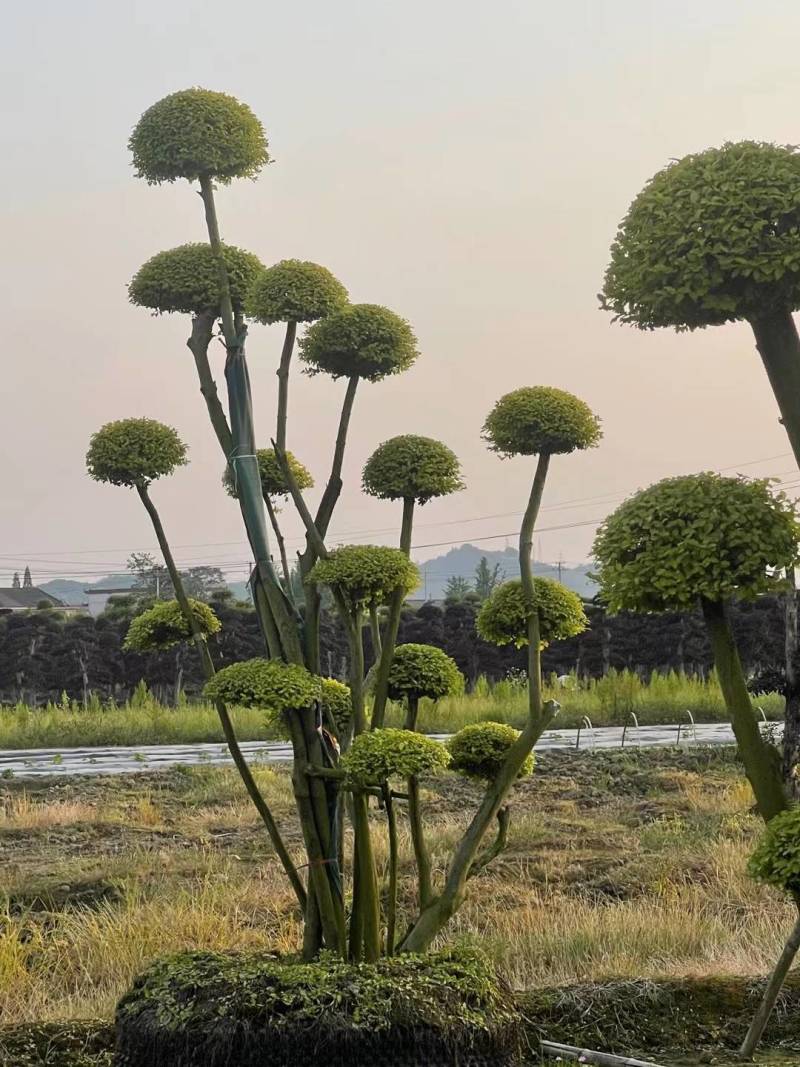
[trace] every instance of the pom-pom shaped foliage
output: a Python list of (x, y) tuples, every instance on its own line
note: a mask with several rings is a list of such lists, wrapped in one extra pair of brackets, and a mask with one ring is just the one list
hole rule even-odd
[(407, 778), (437, 771), (446, 767), (450, 761), (449, 753), (442, 743), (409, 730), (386, 728), (363, 733), (357, 736), (342, 760), (349, 781), (358, 786), (379, 784), (393, 777)]
[(319, 699), (321, 695), (321, 679), (311, 674), (301, 666), (280, 661), (256, 658), (235, 663), (221, 669), (205, 686), (204, 695), (210, 700), (221, 699), (228, 703), (269, 709), (278, 714), (307, 707)]
[(408, 323), (390, 310), (377, 305), (358, 304), (347, 307), (315, 323), (300, 342), (301, 357), (310, 373), (326, 372), (335, 378), (356, 376), (373, 381), (404, 371), (412, 365), (418, 354), (416, 339)]
[[(274, 449), (257, 449), (257, 458), (263, 495), (271, 497), (287, 497), (290, 491)], [(286, 458), (290, 469), (300, 490), (312, 487), (315, 483), (308, 469), (290, 452), (286, 451)], [(236, 497), (235, 478), (230, 464), (223, 475), (224, 487), (230, 496)]]
[(345, 733), (349, 725), (352, 714), (351, 692), (350, 687), (335, 679), (324, 677), (320, 679), (321, 685), (321, 696), (320, 700), (323, 715), (327, 714), (334, 723), (338, 734)]
[(800, 807), (794, 807), (780, 813), (771, 819), (749, 861), (748, 869), (751, 876), (762, 882), (791, 893), (800, 893)]
[(266, 324), (281, 322), (311, 322), (329, 315), (348, 305), (348, 292), (328, 269), (312, 262), (289, 259), (280, 262), (260, 272), (253, 282), (246, 305), (248, 315), (256, 320)]
[(405, 595), (415, 589), (419, 580), (418, 570), (401, 550), (384, 546), (364, 545), (350, 545), (341, 547), (331, 552), (328, 558), (319, 560), (312, 569), (307, 580), (330, 586), (340, 593), (352, 610), (359, 610), (388, 602), (397, 590), (402, 590)]
[(370, 495), (385, 499), (414, 499), (421, 505), (433, 498), (450, 494), (464, 488), (457, 456), (442, 442), (427, 437), (415, 435), (400, 435), (392, 438), (380, 444), (364, 466), (362, 482), (364, 491)]
[(193, 88), (169, 94), (147, 109), (135, 127), (129, 141), (137, 176), (145, 178), (149, 184), (172, 182), (179, 178), (194, 181), (206, 176), (227, 185), (234, 177), (254, 177), (269, 160), (267, 139), (262, 125), (249, 107), (229, 95), (200, 88)]
[(601, 434), (599, 420), (584, 402), (569, 392), (551, 387), (538, 386), (521, 388), (504, 395), (497, 402), (485, 421), (483, 435), (492, 450), (504, 456), (552, 454), (563, 454), (592, 447), (599, 441)]
[[(481, 607), (476, 622), (479, 635), (487, 642), (500, 646), (513, 642), (518, 648), (528, 644), (527, 631), (528, 613), (521, 581), (517, 579), (499, 585)], [(582, 602), (576, 594), (560, 583), (551, 579), (535, 576), (533, 580), (540, 625), (541, 648), (555, 640), (562, 640), (581, 634), (588, 625)]]
[[(495, 722), (482, 722), (463, 727), (447, 742), (451, 758), (451, 768), (468, 777), (490, 781), (496, 778), (503, 766), (509, 751), (519, 738), (520, 732), (509, 725)], [(534, 756), (532, 752), (526, 757), (517, 778), (526, 777), (532, 773), (534, 766)]]
[(613, 243), (603, 293), (603, 305), (623, 321), (647, 329), (668, 326), (691, 329), (767, 314), (771, 308), (800, 308), (800, 154), (795, 147), (745, 141), (687, 156), (657, 173), (634, 200)]
[[(191, 639), (192, 632), (177, 600), (157, 602), (150, 608), (134, 618), (130, 624), (123, 646), (126, 650), (145, 651), (164, 650)], [(191, 599), (189, 601), (192, 613), (202, 635), (206, 637), (219, 631), (221, 626), (217, 617), (211, 607), (203, 602)]]
[(779, 577), (770, 572), (792, 566), (797, 558), (797, 545), (800, 535), (793, 505), (781, 494), (772, 494), (768, 480), (752, 480), (702, 473), (663, 480), (627, 499), (599, 529), (594, 546), (602, 594), (611, 611), (693, 611), (701, 597), (716, 603), (733, 597), (750, 598), (775, 588)]
[(155, 420), (144, 418), (130, 418), (106, 424), (91, 437), (86, 462), (89, 475), (97, 481), (124, 486), (146, 485), (159, 477), (171, 474), (175, 468), (187, 464), (186, 448), (175, 430)]
[[(158, 253), (143, 264), (128, 286), (129, 298), (133, 304), (149, 308), (160, 313), (176, 312), (190, 314), (219, 311), (219, 278), (217, 264), (210, 245), (206, 243), (189, 243)], [(253, 280), (263, 268), (257, 256), (233, 246), (223, 245), (223, 255), (228, 275), (232, 302), (235, 310), (241, 310)]]
[(420, 700), (424, 696), (436, 701), (448, 695), (463, 692), (464, 680), (454, 660), (439, 648), (425, 644), (409, 643), (396, 646), (388, 677), (389, 695), (394, 699)]

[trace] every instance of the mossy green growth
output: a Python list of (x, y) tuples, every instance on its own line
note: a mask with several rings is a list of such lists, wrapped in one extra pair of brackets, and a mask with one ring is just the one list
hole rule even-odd
[(332, 551), (327, 558), (318, 560), (305, 580), (330, 586), (342, 596), (350, 610), (359, 611), (388, 602), (396, 591), (400, 590), (405, 594), (411, 592), (419, 583), (419, 574), (416, 567), (401, 550), (385, 546), (363, 545), (346, 545)]
[(137, 175), (151, 184), (174, 181), (180, 177), (193, 181), (205, 177), (227, 185), (234, 177), (254, 177), (269, 162), (268, 145), (263, 126), (248, 106), (227, 94), (199, 88), (191, 88), (167, 95), (145, 111), (131, 134), (129, 145)]
[[(158, 313), (181, 313), (194, 315), (211, 312), (220, 314), (219, 277), (216, 259), (208, 243), (188, 243), (155, 254), (141, 266), (129, 284), (128, 293), (131, 303), (148, 308)], [(233, 310), (242, 311), (246, 294), (263, 267), (258, 257), (251, 253), (231, 245), (222, 245), (222, 253), (228, 276)]]
[(734, 598), (748, 599), (776, 590), (781, 582), (781, 572), (797, 562), (800, 531), (793, 503), (782, 493), (772, 493), (769, 481), (727, 477), (708, 472), (663, 480), (627, 499), (600, 527), (593, 548), (602, 595), (612, 613), (624, 610), (644, 612), (693, 611), (701, 597), (716, 603)]
[[(286, 498), (291, 493), (280, 463), (273, 448), (257, 449), (257, 458), (263, 494), (271, 498), (281, 497)], [(314, 480), (310, 472), (288, 449), (285, 454), (290, 469), (300, 490), (313, 487)], [(228, 495), (236, 497), (235, 483), (232, 470), (229, 464), (223, 475), (223, 484)]]
[(104, 1020), (82, 1020), (51, 1023), (34, 1023), (0, 1027), (0, 1063), (8, 1067), (113, 1067), (114, 1034), (113, 1027)]
[(602, 437), (599, 420), (584, 402), (569, 392), (551, 387), (538, 386), (520, 388), (501, 397), (487, 417), (483, 429), (483, 437), (489, 444), (490, 449), (506, 457), (517, 455), (563, 454), (593, 447)]
[(320, 680), (321, 684), (321, 695), (320, 702), (324, 717), (328, 715), (335, 725), (338, 737), (346, 734), (352, 715), (351, 691), (349, 686), (335, 679), (322, 677)]
[(384, 499), (410, 499), (422, 505), (431, 499), (451, 494), (464, 488), (458, 459), (450, 448), (438, 440), (418, 435), (400, 435), (383, 442), (369, 458), (363, 470), (362, 487), (367, 494)]
[(417, 342), (409, 323), (385, 307), (367, 304), (354, 304), (330, 315), (311, 326), (300, 342), (300, 354), (309, 374), (324, 372), (335, 378), (357, 376), (373, 382), (408, 369), (418, 357)]
[[(497, 777), (511, 748), (520, 737), (520, 732), (509, 725), (493, 722), (469, 724), (456, 733), (447, 743), (451, 759), (451, 768), (470, 778), (490, 781)], [(526, 758), (517, 777), (521, 778), (530, 775), (534, 768), (535, 758), (532, 751)]]
[(409, 643), (396, 646), (388, 677), (389, 695), (392, 699), (399, 700), (405, 699), (418, 700), (424, 697), (437, 700), (449, 695), (456, 695), (464, 691), (464, 679), (454, 660), (439, 648), (426, 644)]
[(446, 768), (450, 762), (450, 754), (442, 743), (419, 733), (403, 729), (385, 728), (362, 733), (354, 739), (350, 748), (342, 758), (341, 765), (346, 772), (348, 781), (357, 787), (380, 784), (394, 777), (406, 778), (435, 772)]
[(107, 423), (91, 437), (86, 459), (88, 473), (94, 480), (121, 486), (147, 485), (157, 478), (171, 474), (175, 468), (187, 464), (186, 447), (174, 429), (155, 420), (146, 418), (130, 418)]
[(398, 955), (373, 964), (350, 964), (327, 956), (314, 963), (285, 962), (266, 956), (196, 952), (159, 960), (140, 976), (118, 1006), (116, 1019), (118, 1067), (284, 1067), (288, 1064), (323, 1062), (329, 1067), (350, 1067), (354, 1064), (380, 1064), (386, 1067), (467, 1062), (476, 1067), (512, 1067), (522, 1053), (522, 1026), (511, 995), (490, 963), (482, 956), (454, 950), (438, 955)]
[(269, 709), (276, 714), (302, 709), (310, 706), (321, 697), (321, 680), (301, 666), (280, 661), (255, 658), (231, 664), (219, 670), (205, 685), (204, 694), (208, 700), (220, 699), (231, 704)]
[(246, 303), (247, 314), (257, 321), (267, 324), (282, 322), (309, 322), (317, 320), (340, 310), (348, 304), (348, 294), (345, 288), (327, 268), (312, 262), (287, 259), (259, 272), (252, 284)]
[[(487, 642), (500, 646), (513, 643), (519, 648), (528, 644), (527, 623), (528, 613), (521, 581), (517, 579), (506, 582), (499, 586), (481, 606), (476, 621), (477, 632)], [(558, 582), (535, 575), (533, 581), (540, 624), (541, 648), (555, 640), (563, 640), (581, 633), (586, 629), (588, 624), (582, 602), (576, 594)]]
[(790, 893), (800, 894), (800, 807), (795, 806), (778, 814), (769, 821), (748, 863), (748, 871), (754, 879)]
[[(143, 652), (164, 650), (191, 639), (192, 632), (177, 600), (159, 601), (132, 620), (123, 644), (123, 649)], [(208, 604), (189, 598), (189, 605), (200, 632), (205, 638), (220, 631), (221, 625), (214, 611)]]

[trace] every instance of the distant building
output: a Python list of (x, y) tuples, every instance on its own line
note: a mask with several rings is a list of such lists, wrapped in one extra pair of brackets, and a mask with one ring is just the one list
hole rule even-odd
[(141, 589), (137, 589), (133, 587), (124, 588), (114, 587), (105, 588), (101, 587), (84, 588), (84, 593), (88, 599), (87, 610), (92, 617), (97, 617), (102, 614), (106, 607), (109, 599), (113, 596), (122, 596), (137, 592), (141, 593)]
[(60, 610), (69, 610), (65, 604), (42, 589), (32, 585), (23, 587), (19, 586), (0, 587), (0, 614), (5, 614), (22, 611), (35, 610), (44, 604)]

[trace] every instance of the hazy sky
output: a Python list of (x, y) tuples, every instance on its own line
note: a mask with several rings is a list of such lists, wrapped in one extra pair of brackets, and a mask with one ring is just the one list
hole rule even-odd
[[(800, 7), (789, 0), (563, 0), (559, 3), (459, 0), (308, 0), (304, 3), (44, 0), (4, 9), (0, 70), (2, 97), (0, 287), (5, 299), (0, 448), (0, 585), (28, 561), (36, 578), (98, 575), (118, 567), (131, 550), (151, 549), (155, 541), (135, 493), (90, 482), (83, 467), (88, 436), (107, 420), (144, 414), (175, 425), (190, 446), (192, 464), (153, 490), (181, 563), (218, 563), (240, 578), (247, 553), (236, 506), (219, 491), (220, 461), (185, 344), (186, 317), (152, 318), (127, 304), (126, 283), (141, 263), (158, 250), (205, 237), (200, 201), (186, 183), (154, 188), (134, 179), (126, 146), (130, 130), (145, 107), (169, 92), (196, 84), (229, 92), (248, 102), (266, 125), (275, 162), (256, 183), (238, 182), (218, 195), (223, 236), (271, 263), (286, 256), (315, 260), (334, 270), (356, 300), (386, 304), (413, 323), (423, 355), (409, 373), (360, 390), (346, 467), (346, 487), (332, 531), (336, 540), (395, 540), (399, 509), (358, 492), (362, 463), (382, 439), (406, 431), (441, 437), (462, 457), (468, 489), (419, 512), (418, 559), (447, 550), (437, 543), (476, 540), (494, 549), (516, 531), (532, 473), (530, 460), (499, 461), (478, 436), (487, 410), (502, 393), (521, 385), (549, 384), (575, 391), (602, 416), (606, 436), (597, 451), (555, 460), (540, 523), (539, 537), (543, 559), (585, 560), (598, 521), (629, 491), (672, 473), (728, 467), (793, 479), (793, 460), (747, 326), (733, 326), (686, 335), (613, 326), (596, 299), (616, 225), (643, 182), (669, 159), (734, 138), (800, 142)], [(297, 375), (293, 383), (289, 445), (323, 481), (343, 385)], [(266, 444), (272, 430), (279, 328), (254, 327), (249, 346), (259, 436)], [(287, 533), (297, 539), (299, 525), (287, 517)]]

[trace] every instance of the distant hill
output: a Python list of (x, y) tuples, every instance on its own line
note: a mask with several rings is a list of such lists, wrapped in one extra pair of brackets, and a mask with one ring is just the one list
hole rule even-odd
[[(507, 548), (494, 551), (468, 544), (451, 549), (445, 554), (418, 564), (422, 581), (419, 587), (412, 595), (412, 599), (442, 600), (449, 577), (456, 575), (473, 583), (476, 568), (484, 555), (490, 567), (499, 564), (506, 579), (516, 578), (518, 574), (518, 557), (516, 548)], [(562, 564), (560, 579), (562, 583), (583, 598), (589, 599), (597, 593), (597, 585), (589, 578), (590, 564), (571, 567)], [(534, 563), (534, 573), (555, 580), (559, 579), (559, 569), (549, 564)]]
[(131, 577), (128, 573), (110, 575), (94, 582), (82, 582), (64, 579), (56, 579), (46, 582), (37, 583), (38, 587), (69, 605), (78, 605), (85, 604), (87, 600), (84, 590), (94, 588), (127, 588), (131, 583)]

